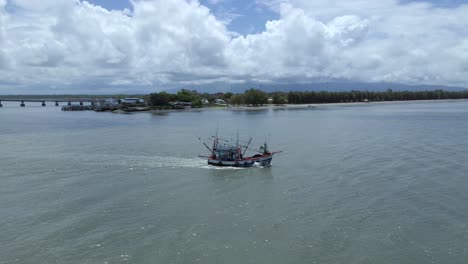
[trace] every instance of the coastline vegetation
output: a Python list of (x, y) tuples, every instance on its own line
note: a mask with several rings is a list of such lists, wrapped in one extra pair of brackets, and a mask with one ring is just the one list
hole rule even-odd
[[(175, 93), (162, 92), (143, 95), (132, 95), (130, 97), (141, 98), (146, 102), (144, 105), (136, 105), (150, 109), (173, 109), (210, 107), (241, 106), (255, 107), (270, 104), (278, 105), (293, 104), (313, 104), (336, 103), (370, 102), (393, 101), (428, 100), (455, 99), (468, 99), (468, 90), (456, 91), (432, 90), (434, 91), (394, 91), (391, 89), (384, 91), (361, 91), (357, 90), (347, 91), (301, 91), (279, 92), (267, 92), (252, 88), (242, 93), (235, 94), (231, 92), (221, 93), (200, 93), (195, 90), (182, 89)], [(39, 99), (48, 98), (49, 100), (65, 98), (101, 99), (103, 100), (110, 97), (118, 100), (130, 96), (130, 95), (4, 95), (0, 97), (4, 99), (12, 98), (21, 99)], [(128, 106), (123, 104), (122, 107), (127, 110)]]
[(321, 92), (291, 92), (287, 93), (287, 99), (289, 104), (325, 103), (336, 103), (359, 102), (391, 101), (427, 100), (454, 99), (468, 99), (468, 90), (462, 91), (446, 91), (442, 90), (426, 91), (394, 91), (390, 89), (384, 92), (360, 91), (338, 92), (319, 91)]
[(182, 89), (175, 94), (168, 93), (164, 91), (163, 92), (148, 94), (148, 103), (149, 107), (156, 109), (167, 109), (172, 108), (171, 103), (179, 102), (190, 103), (191, 107), (198, 108), (202, 107), (205, 104), (209, 104), (213, 105), (217, 99), (221, 99), (225, 102), (228, 102), (233, 94), (229, 92), (225, 93), (218, 93), (214, 94), (204, 93), (199, 93), (195, 90)]
[(170, 94), (166, 92), (154, 93), (149, 95), (149, 107), (159, 109), (170, 108), (170, 102), (190, 102), (193, 107), (202, 107), (204, 104), (213, 105), (216, 99), (223, 99), (228, 105), (241, 106), (250, 106), (254, 107), (269, 104), (279, 105), (290, 104), (312, 104), (335, 103), (369, 102), (392, 101), (427, 100), (454, 99), (468, 99), (468, 90), (462, 91), (446, 91), (442, 90), (426, 91), (394, 91), (390, 89), (386, 91), (360, 91), (356, 90), (350, 91), (304, 91), (274, 92), (268, 93), (258, 89), (251, 88), (243, 93), (234, 94), (230, 92), (226, 93), (218, 93), (214, 94), (200, 93), (194, 90), (181, 90), (175, 94)]
[(194, 90), (190, 91), (191, 90), (182, 89), (175, 94), (171, 94), (164, 91), (159, 93), (153, 93), (148, 96), (149, 100), (148, 101), (149, 106), (153, 108), (164, 109), (171, 108), (171, 102), (181, 102), (190, 103), (192, 107), (198, 107), (196, 108), (202, 107), (203, 103), (202, 102), (202, 95), (197, 93), (199, 92)]

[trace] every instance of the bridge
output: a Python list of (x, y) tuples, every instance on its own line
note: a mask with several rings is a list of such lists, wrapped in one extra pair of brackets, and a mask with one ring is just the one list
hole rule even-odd
[(97, 103), (103, 99), (91, 98), (24, 98), (20, 97), (16, 98), (12, 97), (7, 97), (9, 98), (0, 98), (0, 107), (4, 107), (3, 106), (2, 102), (20, 102), (20, 107), (25, 107), (27, 102), (43, 103), (42, 104), (43, 108), (44, 107), (46, 106), (46, 102), (50, 102), (55, 103), (55, 106), (59, 106), (59, 103), (67, 103), (68, 106), (72, 105), (72, 101), (80, 104), (81, 105), (86, 102), (91, 104), (92, 105), (96, 104)]

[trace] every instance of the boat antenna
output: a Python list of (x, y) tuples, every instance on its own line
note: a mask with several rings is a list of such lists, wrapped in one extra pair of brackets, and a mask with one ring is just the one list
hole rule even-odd
[(248, 142), (247, 146), (245, 148), (243, 154), (242, 152), (242, 156), (244, 156), (252, 140), (252, 136)]

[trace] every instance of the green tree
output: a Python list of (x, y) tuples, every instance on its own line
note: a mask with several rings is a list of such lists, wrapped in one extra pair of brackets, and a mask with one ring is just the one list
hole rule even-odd
[(245, 100), (244, 95), (240, 94), (234, 94), (236, 95), (232, 95), (229, 100), (229, 103), (233, 105), (240, 105), (245, 104)]
[(159, 93), (154, 93), (150, 94), (149, 99), (149, 105), (155, 107), (166, 106), (168, 105), (170, 101), (171, 95), (165, 92), (161, 92)]
[(224, 94), (222, 99), (226, 100), (224, 101), (229, 101), (229, 100), (233, 95), (233, 93), (229, 92), (228, 92)]
[(183, 89), (179, 91), (176, 93), (177, 101), (184, 102), (190, 102), (192, 103), (192, 107), (201, 107), (202, 105), (202, 99), (198, 92), (194, 90), (190, 91), (190, 90)]
[(198, 94), (195, 93), (197, 92), (186, 90), (187, 89), (182, 89), (177, 92), (177, 100), (183, 102), (192, 102)]
[(245, 98), (245, 102), (247, 105), (251, 105), (256, 106), (266, 104), (268, 100), (268, 97), (266, 93), (260, 90), (252, 88), (252, 89), (247, 90), (244, 94)]
[(195, 97), (192, 101), (192, 107), (198, 108), (202, 107), (202, 101), (200, 97), (196, 98)]
[(272, 94), (273, 104), (282, 105), (286, 103), (287, 103), (287, 97), (284, 93), (278, 92)]

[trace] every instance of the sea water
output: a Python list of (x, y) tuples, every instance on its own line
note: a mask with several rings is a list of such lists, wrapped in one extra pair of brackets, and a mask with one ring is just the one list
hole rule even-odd
[[(422, 102), (321, 105), (299, 109), (270, 109), (255, 111), (210, 110), (153, 114), (148, 113), (122, 114), (87, 112), (63, 112), (53, 106), (42, 107), (33, 105), (23, 108), (7, 103), (0, 110), (0, 263), (388, 263), (465, 263), (468, 259), (468, 101)], [(222, 136), (235, 140), (238, 134), (245, 141), (252, 137), (251, 151), (257, 150), (266, 139), (271, 150), (283, 150), (273, 158), (272, 167), (240, 169), (209, 167), (201, 156), (209, 154), (197, 137), (206, 139), (217, 132)]]

